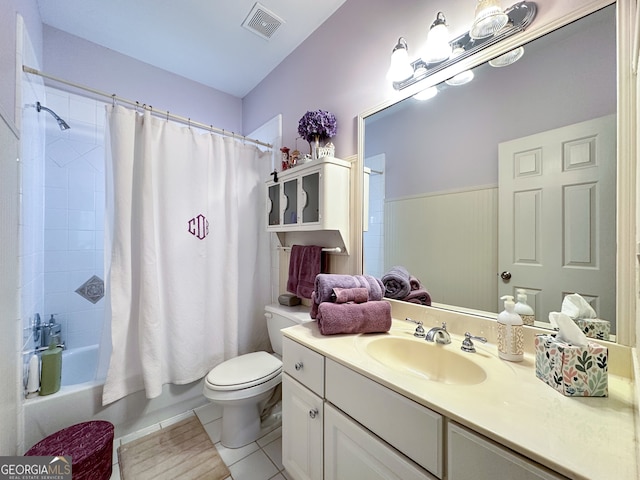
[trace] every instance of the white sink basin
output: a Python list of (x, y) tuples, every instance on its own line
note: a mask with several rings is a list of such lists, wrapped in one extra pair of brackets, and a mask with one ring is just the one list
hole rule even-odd
[(430, 381), (453, 385), (473, 385), (483, 382), (487, 377), (485, 370), (468, 357), (470, 354), (455, 351), (448, 347), (424, 341), (398, 337), (382, 337), (373, 340), (367, 344), (365, 350), (368, 355), (390, 368), (402, 372), (413, 374)]

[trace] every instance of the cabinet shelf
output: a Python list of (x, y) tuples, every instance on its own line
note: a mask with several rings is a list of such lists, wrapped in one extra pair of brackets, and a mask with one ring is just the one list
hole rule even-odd
[[(280, 173), (277, 182), (270, 180), (266, 182), (267, 190), (267, 231), (277, 233), (283, 245), (291, 246), (291, 242), (287, 240), (286, 233), (303, 232), (310, 232), (304, 235), (295, 235), (296, 243), (320, 245), (326, 247), (340, 247), (343, 254), (348, 252), (350, 210), (350, 162), (331, 157), (325, 157), (293, 168)], [(317, 235), (322, 231), (324, 235)]]

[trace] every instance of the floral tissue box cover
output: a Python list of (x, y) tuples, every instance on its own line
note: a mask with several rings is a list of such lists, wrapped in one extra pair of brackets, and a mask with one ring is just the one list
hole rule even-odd
[(535, 342), (535, 364), (537, 377), (558, 391), (567, 396), (584, 396), (603, 397), (608, 396), (608, 348), (593, 342), (588, 342), (587, 346), (575, 346), (558, 340), (552, 335), (536, 335)]
[(610, 340), (610, 322), (602, 319), (595, 319), (577, 318), (573, 320), (581, 329), (587, 337), (589, 337), (601, 340)]

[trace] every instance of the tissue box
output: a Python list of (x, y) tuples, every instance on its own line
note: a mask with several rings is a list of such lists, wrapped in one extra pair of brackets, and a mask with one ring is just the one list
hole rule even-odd
[(580, 328), (584, 332), (587, 337), (608, 341), (610, 337), (610, 322), (606, 320), (593, 318), (577, 318), (573, 320)]
[(535, 339), (536, 369), (536, 376), (555, 389), (567, 396), (590, 396), (599, 397), (608, 396), (608, 348), (591, 341), (585, 346), (576, 346), (557, 340), (554, 335), (537, 335)]

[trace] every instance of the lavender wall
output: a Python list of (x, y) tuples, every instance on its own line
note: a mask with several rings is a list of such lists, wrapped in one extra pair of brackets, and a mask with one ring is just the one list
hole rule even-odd
[[(385, 78), (391, 51), (399, 36), (406, 36), (411, 55), (415, 55), (426, 40), (427, 30), (439, 10), (445, 12), (451, 37), (466, 31), (473, 19), (474, 2), (467, 0), (405, 0), (393, 2), (386, 0), (347, 0), (344, 5), (277, 67), (271, 74), (243, 99), (243, 119), (245, 132), (250, 132), (280, 112), (283, 116), (283, 145), (294, 146), (297, 135), (297, 124), (300, 117), (308, 110), (320, 108), (332, 111), (338, 119), (338, 135), (333, 139), (338, 157), (345, 157), (357, 153), (357, 115), (395, 97)], [(587, 0), (536, 0), (539, 12), (530, 30), (535, 30), (572, 11), (595, 2)], [(516, 1), (502, 0), (505, 7)], [(297, 146), (305, 148), (304, 142)]]
[(44, 65), (43, 69), (46, 73), (109, 93), (115, 93), (119, 96), (183, 116), (191, 118), (196, 121), (234, 132), (242, 132), (242, 100), (238, 98), (152, 66), (67, 33), (45, 25), (44, 30)]

